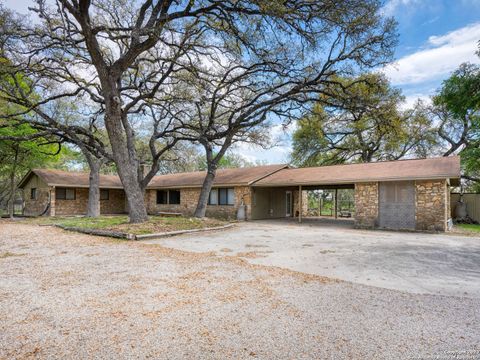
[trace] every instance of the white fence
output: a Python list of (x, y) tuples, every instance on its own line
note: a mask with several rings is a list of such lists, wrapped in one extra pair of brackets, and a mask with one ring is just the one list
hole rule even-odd
[[(469, 217), (478, 222), (480, 222), (480, 194), (474, 193), (463, 193), (463, 200), (466, 204), (467, 209), (467, 213)], [(455, 215), (455, 209), (456, 203), (460, 198), (460, 194), (456, 193), (451, 193), (451, 205), (452, 217), (456, 216)]]

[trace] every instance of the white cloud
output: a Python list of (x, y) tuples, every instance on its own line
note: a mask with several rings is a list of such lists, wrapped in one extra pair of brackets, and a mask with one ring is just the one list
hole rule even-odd
[(385, 16), (393, 16), (396, 12), (399, 7), (412, 5), (419, 2), (419, 0), (389, 0), (383, 7), (381, 11)]
[(478, 42), (480, 39), (480, 23), (475, 23), (440, 36), (431, 36), (428, 40), (427, 44), (430, 48), (421, 50), (400, 59), (396, 62), (385, 67), (383, 71), (390, 79), (394, 85), (416, 84), (429, 81), (436, 80), (447, 77), (449, 73), (456, 69), (461, 63), (465, 62), (480, 63), (480, 58), (474, 53), (478, 48)]
[(231, 150), (241, 155), (250, 162), (263, 161), (272, 164), (288, 163), (289, 161), (291, 150), (291, 136), (296, 128), (296, 122), (291, 123), (286, 130), (281, 124), (272, 125), (269, 130), (271, 139), (275, 142), (275, 146), (265, 149), (257, 145), (246, 143), (239, 143)]

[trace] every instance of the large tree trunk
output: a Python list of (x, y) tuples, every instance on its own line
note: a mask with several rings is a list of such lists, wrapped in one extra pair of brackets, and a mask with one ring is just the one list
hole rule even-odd
[(213, 152), (212, 143), (205, 139), (200, 140), (205, 149), (206, 158), (207, 162), (207, 173), (203, 183), (199, 198), (196, 209), (194, 215), (195, 217), (200, 218), (205, 217), (206, 210), (208, 202), (209, 195), (212, 188), (215, 177), (218, 164), (231, 144), (233, 135), (229, 135), (224, 141), (224, 142), (218, 153), (214, 156)]
[(110, 142), (115, 163), (126, 195), (128, 206), (129, 219), (131, 223), (141, 223), (147, 221), (148, 217), (144, 197), (144, 193), (141, 188), (138, 173), (139, 162), (136, 156), (133, 131), (129, 126), (126, 117), (122, 112), (120, 104), (114, 102), (119, 100), (114, 95), (108, 99), (113, 103), (107, 105), (107, 115), (105, 119), (105, 123)]
[(204, 180), (195, 212), (194, 213), (194, 217), (201, 218), (205, 217), (208, 200), (210, 192), (212, 188), (215, 177), (216, 169), (214, 168), (211, 169), (209, 164), (207, 174)]
[(15, 197), (16, 189), (15, 176), (17, 164), (19, 148), (17, 144), (15, 147), (15, 152), (14, 161), (12, 169), (10, 176), (10, 193), (8, 203), (9, 216), (13, 219), (14, 217), (14, 209)]
[(10, 175), (10, 191), (8, 203), (8, 209), (10, 218), (13, 218), (14, 216), (14, 210), (15, 194), (16, 190), (15, 179), (15, 171), (13, 170)]
[(100, 178), (100, 169), (102, 164), (102, 160), (98, 159), (93, 159), (93, 156), (89, 156), (91, 157), (88, 161), (90, 169), (89, 178), (89, 193), (87, 209), (87, 217), (100, 217), (100, 190), (99, 186)]

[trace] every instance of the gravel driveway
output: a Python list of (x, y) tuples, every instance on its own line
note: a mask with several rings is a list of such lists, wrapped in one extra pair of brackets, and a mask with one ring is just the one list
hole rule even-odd
[(413, 294), (328, 279), (281, 269), (250, 264), (240, 258), (217, 256), (213, 253), (197, 254), (131, 242), (117, 241), (65, 232), (55, 228), (0, 221), (0, 358), (23, 358), (186, 359), (248, 359), (389, 358), (394, 359), (436, 355), (443, 356), (445, 352), (468, 351), (480, 355), (480, 299)]

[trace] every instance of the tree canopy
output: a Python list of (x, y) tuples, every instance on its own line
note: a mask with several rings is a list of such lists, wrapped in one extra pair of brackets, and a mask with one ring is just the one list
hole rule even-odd
[(311, 113), (298, 121), (298, 127), (293, 136), (293, 148), (292, 159), (294, 163), (300, 166), (312, 166), (326, 164), (335, 164), (349, 162), (369, 162), (383, 160), (394, 160), (409, 155), (425, 156), (433, 139), (430, 120), (420, 106), (413, 109), (401, 110), (400, 106), (404, 100), (399, 90), (392, 87), (384, 76), (379, 74), (366, 74), (356, 78), (339, 80), (339, 85), (333, 85), (328, 95), (323, 95)]
[[(50, 127), (58, 125), (47, 110), (51, 103), (61, 98), (67, 101), (82, 103), (101, 118), (106, 129), (114, 161), (126, 193), (132, 223), (147, 220), (143, 191), (150, 180), (159, 169), (162, 157), (173, 148), (184, 134), (177, 136), (178, 130), (183, 129), (194, 112), (187, 111), (181, 122), (174, 116), (158, 116), (165, 111), (164, 104), (178, 102), (178, 81), (188, 83), (195, 79), (210, 81), (212, 88), (203, 88), (204, 104), (209, 104), (210, 121), (222, 126), (195, 127), (188, 135), (188, 141), (209, 143), (215, 148), (220, 140), (226, 148), (238, 133), (258, 125), (270, 116), (283, 116), (317, 98), (331, 82), (333, 76), (351, 75), (390, 61), (396, 41), (395, 22), (380, 15), (381, 0), (304, 1), (300, 0), (273, 1), (215, 0), (183, 1), (148, 0), (137, 2), (110, 0), (97, 2), (66, 0), (56, 0), (53, 5), (45, 0), (38, 0), (33, 10), (39, 19), (39, 23), (19, 22), (4, 31), (4, 55), (13, 63), (4, 74), (13, 78), (21, 72), (32, 82), (31, 90), (39, 97), (34, 101), (30, 93), (18, 90), (17, 83), (10, 88), (0, 88), (0, 97), (36, 113)], [(151, 170), (146, 174), (139, 170), (141, 165), (136, 146), (138, 135), (148, 136)], [(220, 130), (228, 116), (214, 109), (225, 109), (230, 99), (230, 116), (227, 124), (228, 131)], [(231, 100), (241, 92), (244, 100), (235, 108)], [(192, 106), (198, 105), (192, 98), (185, 100)], [(222, 156), (227, 149), (213, 149)]]

